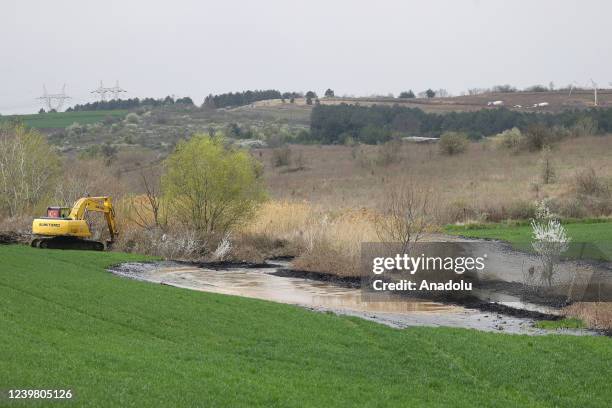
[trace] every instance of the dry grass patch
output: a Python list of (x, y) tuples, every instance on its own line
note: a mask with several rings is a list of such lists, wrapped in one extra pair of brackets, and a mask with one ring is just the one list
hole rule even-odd
[(580, 319), (586, 323), (589, 327), (607, 330), (612, 329), (612, 302), (580, 302), (571, 305), (564, 309), (564, 314), (569, 317), (575, 317)]
[[(301, 172), (283, 173), (271, 166), (272, 148), (258, 151), (265, 166), (264, 174), (268, 188), (275, 199), (316, 203), (317, 208), (332, 211), (342, 208), (380, 208), (387, 198), (385, 192), (389, 185), (398, 185), (408, 178), (432, 189), (433, 195), (431, 211), (437, 224), (471, 221), (497, 221), (529, 215), (528, 207), (535, 201), (547, 197), (560, 202), (573, 198), (576, 173), (590, 166), (596, 169), (598, 177), (607, 180), (612, 179), (612, 162), (608, 159), (612, 148), (612, 136), (590, 136), (579, 138), (568, 138), (557, 144), (551, 152), (556, 164), (554, 182), (541, 184), (541, 163), (539, 151), (514, 154), (506, 149), (497, 149), (489, 143), (471, 143), (463, 154), (454, 156), (440, 156), (435, 145), (404, 143), (398, 146), (397, 159), (383, 165), (376, 164), (381, 149), (376, 146), (291, 146), (295, 154), (301, 153), (310, 165)], [(590, 214), (587, 207), (585, 216), (603, 214)]]
[(305, 202), (273, 201), (263, 205), (254, 221), (240, 232), (245, 235), (258, 236), (262, 240), (283, 242), (288, 251), (287, 255), (298, 255), (293, 264), (296, 269), (331, 273), (341, 276), (357, 276), (359, 262), (361, 242), (378, 241), (375, 226), (375, 212), (365, 209), (348, 209), (331, 212), (317, 208)]

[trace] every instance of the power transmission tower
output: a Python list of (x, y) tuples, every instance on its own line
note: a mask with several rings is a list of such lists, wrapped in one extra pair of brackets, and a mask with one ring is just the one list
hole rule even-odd
[(44, 101), (48, 111), (56, 110), (57, 111), (61, 110), (66, 100), (71, 98), (70, 96), (66, 95), (65, 91), (66, 85), (64, 84), (62, 88), (62, 92), (55, 94), (50, 94), (48, 93), (45, 85), (43, 83), (43, 95), (37, 98), (38, 99)]
[(107, 88), (109, 92), (111, 92), (115, 100), (119, 99), (120, 93), (128, 92), (119, 86), (119, 82), (117, 79), (115, 86), (111, 88)]
[(119, 99), (120, 93), (128, 92), (119, 86), (119, 81), (116, 81), (115, 87), (104, 87), (102, 79), (98, 88), (90, 92), (95, 93), (99, 95), (101, 101), (107, 101), (107, 94), (112, 95), (112, 99)]
[(100, 84), (98, 88), (90, 92), (92, 93), (96, 93), (100, 95), (100, 100), (102, 101), (106, 101), (106, 95), (109, 89), (104, 87), (103, 82), (104, 81), (100, 80)]

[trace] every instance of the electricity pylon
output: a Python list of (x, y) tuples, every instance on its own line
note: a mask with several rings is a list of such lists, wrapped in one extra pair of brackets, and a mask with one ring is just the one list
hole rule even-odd
[(45, 85), (43, 83), (43, 95), (36, 99), (43, 100), (46, 106), (48, 111), (54, 110), (59, 111), (63, 107), (64, 103), (67, 99), (71, 99), (71, 96), (66, 95), (65, 91), (66, 85), (64, 84), (62, 88), (62, 92), (55, 94), (50, 94), (48, 93)]
[(98, 88), (90, 92), (93, 93), (99, 94), (101, 101), (107, 101), (107, 94), (111, 94), (113, 99), (119, 99), (119, 94), (127, 91), (123, 89), (119, 86), (119, 82), (117, 80), (114, 87), (104, 87), (102, 79)]

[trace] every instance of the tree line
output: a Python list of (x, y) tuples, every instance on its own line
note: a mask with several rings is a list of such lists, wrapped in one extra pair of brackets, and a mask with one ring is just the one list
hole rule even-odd
[(205, 98), (203, 106), (211, 108), (220, 108), (232, 106), (238, 106), (247, 105), (257, 101), (272, 99), (281, 99), (282, 95), (280, 91), (271, 89), (272, 90), (255, 90), (253, 91), (249, 90), (242, 92), (233, 92), (214, 95), (210, 94)]
[[(211, 94), (206, 97), (202, 107), (215, 109), (233, 106), (241, 106), (246, 105), (263, 100), (276, 99), (287, 100), (293, 102), (295, 98), (301, 98), (305, 95), (301, 92), (282, 92), (272, 89), (270, 90), (249, 90), (241, 92), (232, 92), (219, 94), (215, 95)], [(114, 110), (121, 109), (126, 110), (144, 107), (158, 107), (174, 105), (192, 106), (196, 105), (190, 97), (185, 97), (176, 99), (168, 95), (167, 97), (158, 99), (152, 98), (144, 98), (116, 99), (108, 101), (99, 101), (76, 105), (67, 109), (68, 112), (73, 111)], [(310, 90), (306, 97), (310, 99), (316, 99), (316, 94)], [(326, 96), (333, 96), (333, 91), (329, 88), (326, 92)]]
[[(295, 98), (302, 98), (304, 97), (311, 100), (316, 98), (316, 93), (310, 91), (305, 95), (301, 92), (281, 92), (274, 89), (268, 90), (249, 90), (241, 92), (232, 92), (219, 94), (215, 95), (211, 94), (206, 97), (202, 106), (202, 107), (215, 109), (220, 108), (247, 105), (261, 100), (280, 99), (284, 102), (287, 100), (293, 104)], [(333, 96), (333, 91), (329, 88), (326, 92), (326, 96)]]
[(395, 136), (423, 136), (438, 137), (445, 131), (458, 131), (467, 133), (469, 137), (475, 139), (496, 134), (505, 130), (513, 128), (525, 129), (531, 124), (541, 124), (548, 127), (559, 126), (569, 128), (585, 118), (597, 124), (597, 131), (603, 133), (612, 132), (612, 109), (568, 110), (557, 114), (513, 111), (506, 108), (480, 110), (472, 112), (454, 112), (443, 114), (427, 113), (418, 108), (382, 105), (364, 106), (340, 104), (338, 105), (317, 105), (312, 109), (310, 131), (310, 141), (328, 144), (343, 143), (348, 139), (373, 144), (384, 142)]
[(193, 100), (189, 97), (184, 97), (176, 99), (170, 96), (165, 96), (167, 97), (158, 99), (152, 98), (145, 98), (141, 99), (137, 98), (123, 99), (115, 99), (107, 101), (99, 101), (82, 104), (78, 104), (73, 107), (69, 107), (66, 112), (78, 111), (112, 110), (126, 110), (144, 107), (156, 107), (176, 105), (189, 106), (194, 106)]

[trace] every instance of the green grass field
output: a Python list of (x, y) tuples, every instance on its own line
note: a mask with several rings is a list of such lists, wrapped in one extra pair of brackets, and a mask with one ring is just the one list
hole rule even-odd
[[(612, 221), (595, 219), (583, 222), (571, 221), (563, 223), (566, 228), (568, 236), (572, 239), (572, 243), (566, 256), (611, 261), (612, 257)], [(494, 239), (508, 242), (516, 249), (524, 251), (531, 251), (532, 233), (531, 227), (528, 223), (508, 224), (480, 224), (463, 226), (459, 225), (450, 225), (445, 227), (445, 233), (473, 238)]]
[(535, 323), (536, 327), (549, 330), (564, 329), (581, 329), (586, 327), (585, 323), (581, 320), (576, 318), (566, 318), (552, 321), (548, 320), (539, 321)]
[[(0, 247), (0, 391), (15, 388), (71, 388), (75, 399), (57, 406), (141, 407), (196, 406), (328, 407), (333, 406), (468, 406), (604, 407), (612, 400), (612, 339), (605, 337), (544, 336), (531, 337), (442, 328), (413, 328), (398, 330), (360, 319), (312, 312), (298, 307), (236, 297), (185, 290), (115, 277), (104, 270), (106, 265), (141, 258), (132, 254), (42, 250), (16, 245)], [(20, 406), (19, 402), (8, 400), (0, 398), (1, 406)]]
[(40, 129), (64, 128), (76, 122), (80, 124), (89, 124), (103, 121), (107, 116), (116, 117), (123, 117), (127, 114), (127, 110), (110, 110), (106, 111), (94, 111), (46, 113), (42, 114), (19, 115), (5, 116), (0, 117), (0, 121), (15, 119), (20, 120), (29, 127)]

